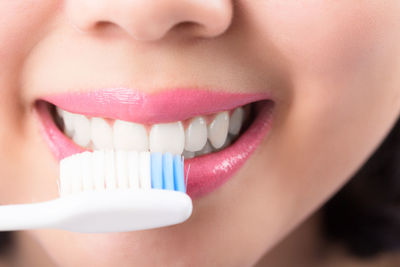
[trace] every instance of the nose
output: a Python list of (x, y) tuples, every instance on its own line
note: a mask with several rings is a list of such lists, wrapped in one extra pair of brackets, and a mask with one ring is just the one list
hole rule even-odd
[(232, 0), (67, 0), (65, 8), (69, 20), (75, 27), (84, 32), (98, 32), (107, 28), (111, 28), (122, 30), (136, 40), (147, 41), (153, 41), (161, 39), (170, 32), (179, 28), (185, 28), (185, 33), (194, 37), (199, 37), (212, 38), (222, 34), (228, 29), (232, 21), (233, 11)]

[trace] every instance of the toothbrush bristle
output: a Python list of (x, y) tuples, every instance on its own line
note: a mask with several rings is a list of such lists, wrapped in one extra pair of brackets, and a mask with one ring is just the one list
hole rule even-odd
[(183, 156), (177, 155), (145, 152), (105, 150), (97, 150), (93, 152), (85, 152), (73, 155), (60, 161), (60, 180), (59, 187), (61, 196), (79, 193), (85, 191), (102, 191), (120, 189), (158, 189), (173, 190), (182, 192), (186, 192), (183, 171)]
[(163, 155), (163, 180), (164, 184), (163, 185), (163, 189), (170, 190), (175, 190), (174, 185), (173, 166), (173, 159), (172, 155), (173, 154), (167, 153)]

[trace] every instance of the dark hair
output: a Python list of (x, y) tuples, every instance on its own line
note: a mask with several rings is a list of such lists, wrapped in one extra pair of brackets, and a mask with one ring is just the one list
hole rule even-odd
[(354, 176), (345, 187), (341, 189), (338, 193), (325, 204), (323, 211), (323, 229), (326, 237), (330, 240), (342, 243), (353, 255), (364, 258), (372, 257), (380, 253), (389, 252), (400, 249), (400, 117), (394, 127), (376, 151)]
[(12, 232), (0, 232), (0, 256), (4, 256), (5, 253), (9, 252), (12, 248), (13, 243), (12, 240)]
[[(393, 129), (375, 152), (347, 184), (332, 198), (327, 202), (323, 208), (323, 228), (325, 236), (330, 240), (336, 242), (340, 242), (354, 255), (360, 257), (371, 257), (381, 253), (400, 249), (400, 117)], [(0, 233), (0, 253), (10, 248), (12, 239), (12, 232), (8, 233)]]

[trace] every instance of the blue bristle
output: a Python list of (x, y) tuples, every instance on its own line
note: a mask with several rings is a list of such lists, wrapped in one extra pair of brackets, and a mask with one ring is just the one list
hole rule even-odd
[(178, 191), (183, 192), (185, 193), (186, 191), (184, 177), (183, 159), (182, 158), (180, 155), (175, 155), (173, 160), (174, 166), (174, 178), (175, 190)]
[(162, 154), (160, 153), (151, 153), (151, 176), (152, 188), (157, 189), (163, 189), (162, 164)]
[(163, 155), (163, 178), (164, 186), (163, 188), (167, 190), (174, 190), (174, 182), (173, 163), (173, 157), (171, 153), (166, 153), (164, 154)]
[(155, 153), (151, 153), (151, 178), (152, 188), (157, 189), (176, 190), (174, 191), (186, 192), (186, 188), (184, 178), (184, 167), (183, 158), (179, 155), (174, 156), (170, 153), (163, 154), (154, 152)]

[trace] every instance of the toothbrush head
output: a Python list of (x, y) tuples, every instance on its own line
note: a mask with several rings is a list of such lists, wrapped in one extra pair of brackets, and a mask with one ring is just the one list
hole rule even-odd
[(103, 151), (85, 152), (71, 156), (61, 161), (60, 166), (60, 181), (59, 186), (61, 198), (57, 201), (62, 202), (63, 210), (58, 213), (60, 220), (53, 223), (59, 225), (63, 229), (80, 232), (116, 232), (147, 229), (180, 223), (184, 221), (192, 214), (192, 202), (190, 198), (185, 192), (185, 188), (183, 168), (183, 157), (178, 155), (144, 152), (107, 150)]
[(188, 219), (192, 212), (192, 201), (186, 193), (183, 172), (183, 157), (160, 153), (113, 151), (105, 151), (85, 152), (63, 159), (60, 163), (60, 179), (59, 184), (60, 198), (48, 201), (35, 203), (8, 205), (0, 205), (0, 231), (9, 231), (44, 228), (53, 228), (77, 232), (93, 233), (122, 232), (155, 228), (181, 223)]
[(59, 191), (61, 196), (86, 192), (95, 192), (119, 190), (136, 190), (161, 189), (177, 191), (185, 193), (186, 192), (183, 169), (184, 165), (182, 156), (169, 153), (157, 153), (130, 151), (114, 150), (97, 150), (93, 152), (86, 151), (82, 153), (76, 154), (61, 160), (60, 165)]

